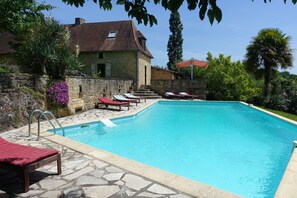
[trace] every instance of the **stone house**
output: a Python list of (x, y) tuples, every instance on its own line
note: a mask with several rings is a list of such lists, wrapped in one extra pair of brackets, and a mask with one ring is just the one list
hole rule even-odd
[(146, 45), (146, 40), (147, 40), (141, 32), (137, 30), (132, 20), (107, 22), (89, 23), (85, 23), (85, 19), (77, 18), (75, 20), (75, 24), (67, 25), (71, 34), (71, 44), (72, 48), (79, 48), (79, 58), (85, 66), (83, 72), (90, 75), (97, 76), (107, 79), (132, 79), (134, 83), (134, 88), (138, 88), (143, 85), (150, 85), (151, 79), (151, 60), (153, 57)]
[(151, 80), (174, 80), (178, 78), (176, 78), (177, 72), (171, 71), (167, 69), (159, 67), (153, 66), (151, 68)]
[[(106, 22), (86, 23), (84, 19), (80, 18), (76, 18), (74, 24), (65, 25), (69, 29), (71, 36), (71, 48), (74, 50), (79, 50), (79, 60), (86, 66), (81, 70), (85, 73), (95, 77), (100, 77), (103, 79), (121, 79), (133, 80), (134, 90), (144, 85), (150, 85), (151, 81), (151, 60), (153, 57), (146, 45), (146, 38), (135, 26), (132, 20)], [(12, 64), (11, 55), (13, 52), (9, 45), (9, 40), (13, 39), (12, 35), (5, 33), (0, 35), (0, 63), (8, 62)]]

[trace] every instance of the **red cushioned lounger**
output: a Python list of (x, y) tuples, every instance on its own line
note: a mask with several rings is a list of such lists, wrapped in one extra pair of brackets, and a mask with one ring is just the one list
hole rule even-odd
[(125, 102), (113, 101), (110, 99), (105, 97), (101, 97), (97, 99), (102, 103), (99, 103), (99, 105), (101, 104), (106, 106), (107, 108), (110, 104), (110, 106), (118, 106), (120, 111), (121, 109), (121, 107), (124, 106), (128, 107), (128, 111), (129, 109), (130, 104), (129, 102)]
[(11, 171), (17, 172), (21, 177), (23, 181), (23, 191), (26, 192), (29, 190), (29, 173), (34, 171), (34, 170), (39, 168), (52, 162), (57, 161), (57, 170), (58, 174), (61, 174), (61, 156), (59, 152), (55, 150), (43, 149), (11, 143), (7, 141), (0, 137), (0, 169), (5, 169)]

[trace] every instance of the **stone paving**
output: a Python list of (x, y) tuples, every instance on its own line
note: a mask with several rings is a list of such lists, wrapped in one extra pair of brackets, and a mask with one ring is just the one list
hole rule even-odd
[[(21, 193), (21, 181), (16, 173), (0, 170), (0, 198), (15, 197), (30, 197), (35, 198), (39, 197), (58, 198), (69, 197), (108, 198), (142, 197), (155, 198), (189, 198), (189, 196), (170, 188), (161, 185), (151, 180), (142, 177), (95, 158), (70, 149), (41, 137), (39, 141), (35, 141), (36, 135), (30, 138), (24, 137), (28, 132), (28, 126), (5, 132), (0, 134), (1, 137), (11, 142), (42, 148), (50, 148), (58, 150), (62, 153), (62, 175), (56, 175), (57, 168), (55, 163), (45, 166), (30, 174), (30, 190), (26, 193)], [(105, 117), (123, 115), (147, 104), (141, 104), (133, 107), (128, 111), (116, 111), (104, 109), (94, 109), (71, 116), (59, 119), (63, 126), (83, 122), (87, 122), (101, 119)], [(36, 130), (36, 124), (32, 124), (32, 131)], [(48, 122), (41, 125), (49, 127)]]

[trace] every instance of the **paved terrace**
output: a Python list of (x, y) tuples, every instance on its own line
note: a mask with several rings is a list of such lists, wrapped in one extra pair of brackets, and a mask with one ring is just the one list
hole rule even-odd
[[(109, 197), (114, 198), (134, 197), (167, 198), (189, 198), (192, 197), (182, 192), (187, 192), (195, 197), (239, 197), (229, 193), (195, 182), (194, 183), (186, 179), (170, 173), (165, 173), (158, 169), (113, 155), (67, 139), (62, 137), (45, 131), (52, 128), (48, 122), (45, 121), (41, 123), (41, 139), (37, 141), (35, 133), (29, 138), (25, 137), (28, 133), (28, 126), (0, 133), (0, 137), (12, 142), (19, 144), (28, 145), (41, 148), (48, 148), (55, 149), (61, 152), (62, 156), (62, 175), (56, 175), (56, 163), (45, 166), (30, 174), (30, 190), (26, 193), (21, 193), (21, 181), (16, 173), (0, 170), (0, 198), (13, 197), (46, 197), (53, 198), (74, 197), (105, 198)], [(148, 102), (133, 106), (128, 112), (124, 106), (124, 111), (118, 111), (107, 109), (94, 109), (71, 116), (60, 118), (59, 122), (64, 126), (96, 121), (106, 118), (111, 118), (118, 117), (135, 113), (157, 101), (155, 100), (146, 100)], [(31, 125), (33, 133), (37, 132), (37, 123)], [(124, 165), (128, 168), (121, 168), (115, 164)]]

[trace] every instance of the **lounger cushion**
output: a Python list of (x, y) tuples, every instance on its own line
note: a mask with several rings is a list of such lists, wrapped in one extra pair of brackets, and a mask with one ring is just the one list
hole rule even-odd
[(0, 138), (0, 163), (7, 163), (23, 167), (53, 155), (58, 153), (58, 151), (54, 150), (46, 149), (42, 149), (29, 146), (20, 145), (11, 143), (7, 141), (2, 138)]
[(106, 104), (113, 105), (129, 105), (129, 102), (123, 102), (113, 101), (108, 98), (102, 97), (97, 99)]

